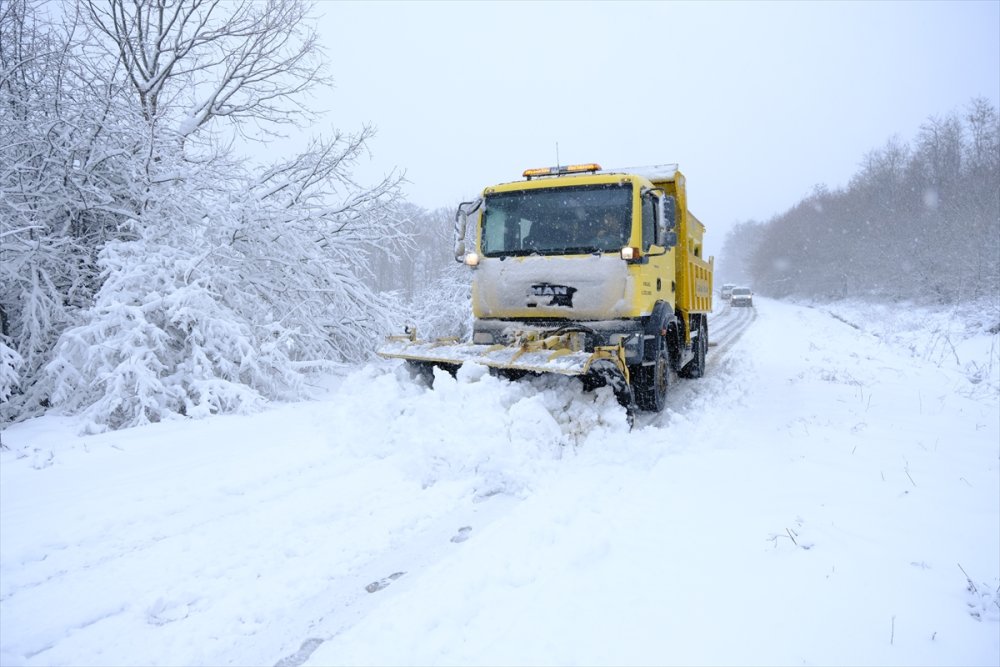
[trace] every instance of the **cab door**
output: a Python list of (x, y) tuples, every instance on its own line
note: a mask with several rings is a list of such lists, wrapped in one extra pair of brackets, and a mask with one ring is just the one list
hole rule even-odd
[[(661, 301), (669, 303), (671, 312), (674, 306), (676, 285), (674, 281), (674, 252), (669, 238), (657, 238), (672, 225), (659, 225), (660, 207), (662, 191), (650, 190), (640, 196), (639, 212), (641, 219), (641, 232), (640, 247), (642, 260), (638, 267), (636, 298), (638, 299), (637, 309), (645, 315), (651, 314), (656, 302)], [(666, 197), (666, 205), (673, 205), (673, 198)]]

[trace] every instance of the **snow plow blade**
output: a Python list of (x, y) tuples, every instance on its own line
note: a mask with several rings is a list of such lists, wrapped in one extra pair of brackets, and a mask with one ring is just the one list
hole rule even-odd
[(455, 368), (467, 362), (478, 363), (492, 368), (535, 373), (554, 373), (569, 376), (602, 376), (606, 382), (629, 386), (629, 374), (623, 346), (597, 346), (592, 352), (584, 350), (584, 335), (578, 331), (544, 336), (523, 334), (510, 344), (478, 344), (449, 339), (422, 341), (416, 339), (415, 333), (388, 337), (387, 341), (377, 352), (380, 356)]

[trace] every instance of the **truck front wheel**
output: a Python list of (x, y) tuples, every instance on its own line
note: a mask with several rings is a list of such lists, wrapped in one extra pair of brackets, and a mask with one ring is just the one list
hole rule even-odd
[(633, 387), (636, 403), (639, 408), (646, 411), (660, 412), (665, 408), (670, 372), (670, 361), (664, 337), (657, 336), (657, 350), (654, 363), (648, 366), (637, 366), (633, 373)]

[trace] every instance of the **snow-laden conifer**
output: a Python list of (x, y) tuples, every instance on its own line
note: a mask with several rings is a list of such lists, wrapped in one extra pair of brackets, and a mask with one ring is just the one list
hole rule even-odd
[(17, 352), (9, 345), (9, 341), (4, 336), (0, 336), (0, 401), (6, 402), (10, 397), (12, 393), (20, 384), (20, 379), (19, 370), (23, 364), (23, 360)]

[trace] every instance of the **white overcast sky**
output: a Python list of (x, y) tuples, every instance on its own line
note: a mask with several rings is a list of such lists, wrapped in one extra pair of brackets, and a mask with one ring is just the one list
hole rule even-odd
[(880, 147), (894, 134), (911, 143), (927, 118), (963, 111), (973, 97), (984, 96), (1000, 107), (1000, 1), (955, 2), (695, 2), (352, 2), (319, 0), (319, 29), (336, 87), (312, 102), (329, 112), (320, 130), (356, 131), (365, 122), (377, 127), (372, 164), (356, 172), (361, 178), (399, 167), (407, 174), (406, 199), (424, 208), (449, 207), (475, 196), (485, 185), (519, 179), (524, 168), (554, 165), (558, 154), (560, 164), (595, 161), (606, 167), (677, 163), (688, 178), (690, 208), (709, 228), (708, 250), (717, 252), (728, 229), (737, 221), (764, 221), (794, 205), (820, 183), (834, 189), (846, 185), (867, 152)]

